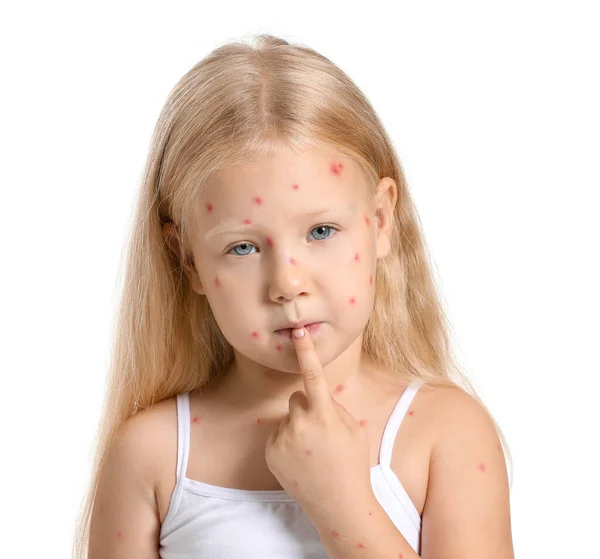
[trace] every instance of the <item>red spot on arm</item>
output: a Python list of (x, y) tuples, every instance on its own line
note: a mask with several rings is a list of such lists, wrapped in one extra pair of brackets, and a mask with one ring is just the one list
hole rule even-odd
[(352, 305), (353, 305), (357, 302), (356, 301), (355, 297), (351, 297), (349, 300), (349, 304)]
[(297, 184), (292, 184), (292, 188), (295, 190), (297, 190), (299, 187), (299, 185)]
[(256, 197), (255, 196), (254, 201), (257, 205), (261, 205), (262, 203), (262, 198), (260, 197)]
[(206, 209), (208, 213), (212, 212), (213, 210), (213, 205), (211, 203), (207, 203), (206, 205)]

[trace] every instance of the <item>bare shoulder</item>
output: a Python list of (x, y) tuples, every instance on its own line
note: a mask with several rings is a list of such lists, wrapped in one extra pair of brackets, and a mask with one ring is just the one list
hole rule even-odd
[(163, 450), (168, 428), (165, 418), (173, 404), (165, 401), (139, 413), (123, 422), (117, 429), (101, 471), (90, 526), (89, 557), (136, 557), (158, 559), (158, 552), (160, 525), (155, 488)]
[(472, 396), (460, 388), (423, 386), (422, 401), (427, 402), (429, 410), (434, 410), (435, 436), (431, 451), (427, 494), (422, 516), (421, 557), (477, 557), (483, 559), (514, 559), (510, 518), (510, 506), (508, 477), (504, 455), (494, 423), (487, 410)]

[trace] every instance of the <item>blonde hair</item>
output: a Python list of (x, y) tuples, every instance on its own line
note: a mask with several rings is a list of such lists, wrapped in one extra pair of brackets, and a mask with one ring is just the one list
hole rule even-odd
[[(386, 258), (377, 261), (376, 290), (373, 312), (365, 328), (362, 348), (375, 364), (406, 382), (417, 378), (427, 384), (460, 387), (487, 409), (453, 357), (449, 339), (450, 328), (437, 295), (417, 212), (411, 199), (400, 161), (384, 128), (369, 101), (345, 73), (325, 57), (311, 49), (268, 35), (257, 35), (248, 41), (221, 45), (193, 67), (172, 90), (155, 127), (135, 211), (135, 219), (128, 244), (124, 284), (117, 317), (112, 358), (97, 437), (90, 487), (79, 514), (74, 543), (74, 558), (87, 557), (90, 523), (99, 475), (117, 429), (129, 417), (179, 393), (201, 391), (227, 367), (233, 359), (233, 349), (219, 329), (206, 298), (193, 291), (179, 261), (164, 241), (162, 225), (173, 221), (181, 232), (178, 243), (182, 255), (190, 254), (187, 232), (199, 194), (217, 170), (275, 153), (284, 147), (299, 150), (312, 145), (328, 146), (353, 158), (364, 172), (373, 195), (379, 179), (390, 176), (399, 189), (391, 236), (392, 249)], [(500, 428), (490, 413), (511, 464), (510, 450)]]

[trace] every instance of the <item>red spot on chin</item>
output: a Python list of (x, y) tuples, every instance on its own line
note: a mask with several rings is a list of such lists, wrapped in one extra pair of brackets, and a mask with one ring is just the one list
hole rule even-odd
[(353, 297), (352, 296), (349, 300), (349, 304), (352, 305), (354, 305), (356, 303), (356, 299)]
[(272, 248), (273, 246), (273, 242), (272, 238), (268, 237), (267, 237), (266, 241), (267, 241), (268, 246)]
[(373, 278), (371, 274), (369, 280), (370, 285), (373, 285)]
[(246, 218), (243, 220), (243, 224), (248, 225), (250, 225), (252, 223), (251, 220), (252, 219)]
[(409, 417), (410, 416), (414, 415), (414, 411), (412, 410), (411, 409), (408, 413)]
[(478, 467), (480, 471), (485, 472), (486, 470), (485, 465), (482, 463), (480, 463)]
[(278, 351), (282, 351), (283, 348), (281, 344), (278, 344), (276, 347), (276, 348)]
[(220, 285), (220, 281), (218, 277), (215, 277), (215, 286), (218, 288)]
[(295, 191), (296, 190), (299, 188), (299, 185), (297, 184), (293, 184), (292, 187)]
[(343, 166), (341, 163), (331, 163), (330, 168), (330, 170), (334, 175), (339, 176), (341, 172), (341, 170)]
[(213, 205), (211, 203), (207, 203), (206, 205), (206, 209), (208, 213), (212, 212), (213, 209)]
[(254, 331), (255, 332), (251, 332), (253, 333), (251, 334), (253, 338), (258, 338), (259, 335), (258, 332)]
[(362, 420), (359, 422), (360, 426), (364, 427), (365, 423), (366, 425), (366, 420)]
[(364, 217), (366, 225), (369, 226), (370, 226), (370, 221), (369, 217), (365, 215)]
[(255, 196), (254, 201), (257, 205), (261, 205), (262, 203), (262, 198), (260, 197), (256, 197)]
[(338, 539), (340, 537), (340, 533), (336, 530), (330, 530), (330, 535), (334, 538)]
[(360, 261), (360, 257), (358, 253), (356, 253), (354, 257), (355, 262), (356, 261)]

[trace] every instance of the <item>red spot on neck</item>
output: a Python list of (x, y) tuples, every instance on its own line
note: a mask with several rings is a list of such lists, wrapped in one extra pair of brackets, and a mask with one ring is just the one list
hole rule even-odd
[(307, 449), (306, 451), (305, 451), (307, 455), (311, 455), (313, 454), (312, 451)]
[(198, 416), (195, 416), (192, 421), (194, 423), (198, 423), (200, 419)]
[(288, 258), (288, 263), (292, 264), (293, 265), (297, 264), (296, 263), (296, 261), (293, 257), (289, 257), (291, 258)]
[(283, 348), (281, 344), (278, 344), (276, 347), (276, 348), (278, 351), (282, 351)]
[(257, 418), (257, 424), (262, 424), (262, 420), (263, 422), (262, 418), (258, 417), (260, 418)]
[(340, 535), (340, 534), (337, 530), (333, 529), (331, 530), (330, 531), (330, 535), (334, 538), (339, 539)]
[(412, 410), (411, 409), (408, 413), (409, 417), (410, 416), (414, 415), (414, 411)]
[(357, 545), (358, 548), (363, 549), (364, 549), (365, 546), (363, 546), (365, 545), (359, 542)]
[(483, 472), (487, 471), (486, 470), (485, 465), (482, 463), (481, 462), (478, 466), (479, 470)]

